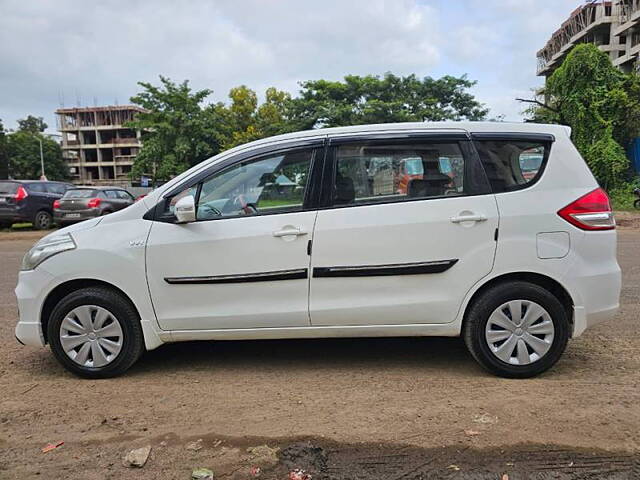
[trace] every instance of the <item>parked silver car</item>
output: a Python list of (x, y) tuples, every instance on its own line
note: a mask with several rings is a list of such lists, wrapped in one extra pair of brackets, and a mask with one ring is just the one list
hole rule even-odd
[(127, 190), (117, 187), (77, 187), (68, 190), (61, 199), (55, 201), (53, 206), (55, 222), (61, 225), (65, 225), (100, 216), (120, 210), (134, 203), (134, 198)]

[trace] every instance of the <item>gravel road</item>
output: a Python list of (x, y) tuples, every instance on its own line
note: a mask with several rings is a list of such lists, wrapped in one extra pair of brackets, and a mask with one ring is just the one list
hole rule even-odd
[[(22, 347), (15, 340), (16, 304), (13, 292), (21, 257), (39, 235), (34, 232), (0, 234), (0, 478), (119, 478), (190, 479), (192, 467), (209, 467), (218, 478), (251, 478), (250, 467), (260, 466), (260, 478), (286, 479), (289, 470), (302, 467), (318, 479), (500, 478), (506, 473), (513, 478), (640, 478), (640, 230), (634, 225), (619, 229), (619, 260), (624, 274), (621, 312), (613, 322), (596, 327), (571, 343), (558, 366), (536, 379), (513, 381), (489, 376), (474, 363), (459, 339), (362, 339), (188, 343), (169, 345), (149, 353), (124, 377), (101, 381), (80, 380), (63, 371), (46, 348)], [(150, 458), (142, 470), (123, 467), (122, 459), (130, 449), (151, 445)], [(45, 443), (63, 441), (64, 445), (47, 453), (40, 452)]]

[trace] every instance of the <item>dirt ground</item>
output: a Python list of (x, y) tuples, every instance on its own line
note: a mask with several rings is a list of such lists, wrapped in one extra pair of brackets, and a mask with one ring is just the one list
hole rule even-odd
[[(620, 215), (619, 258), (623, 273), (622, 309), (615, 321), (593, 328), (571, 343), (558, 366), (536, 379), (515, 381), (493, 377), (476, 366), (460, 340), (439, 338), (221, 342), (173, 344), (148, 353), (125, 377), (100, 381), (80, 380), (63, 371), (46, 348), (21, 347), (12, 334), (17, 317), (14, 290), (21, 256), (40, 235), (35, 232), (0, 232), (0, 478), (92, 479), (119, 478), (190, 479), (193, 467), (209, 467), (217, 479), (255, 479), (257, 466), (260, 478), (285, 480), (293, 469), (302, 468), (315, 479), (343, 479), (500, 478), (523, 479), (640, 478), (640, 221), (632, 215)], [(122, 459), (131, 449), (151, 446), (150, 458), (142, 469), (125, 468)], [(40, 452), (45, 443), (63, 441), (64, 445), (47, 453)]]

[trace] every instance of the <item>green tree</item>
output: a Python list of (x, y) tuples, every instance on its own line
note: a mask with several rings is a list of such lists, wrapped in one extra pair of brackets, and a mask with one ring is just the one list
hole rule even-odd
[(539, 99), (529, 100), (534, 106), (527, 111), (532, 120), (565, 124), (571, 126), (573, 142), (581, 153), (601, 185), (608, 190), (615, 189), (625, 182), (629, 169), (629, 162), (625, 154), (625, 149), (632, 139), (640, 135), (640, 79), (636, 73), (625, 74), (613, 66), (608, 55), (591, 44), (582, 44), (573, 48), (559, 68), (549, 78), (543, 92), (546, 102)]
[(41, 173), (40, 144), (38, 140), (42, 141), (42, 146), (46, 177), (50, 180), (65, 180), (69, 178), (68, 167), (63, 159), (60, 145), (55, 141), (41, 134), (23, 130), (19, 130), (6, 136), (7, 150), (9, 161), (9, 174), (12, 178), (25, 179), (40, 179)]
[(224, 130), (223, 149), (229, 148), (258, 139), (291, 131), (296, 128), (289, 120), (291, 99), (289, 94), (271, 87), (266, 90), (265, 97), (265, 102), (259, 105), (256, 93), (244, 85), (231, 89), (229, 96), (231, 103), (224, 113), (225, 126), (220, 129)]
[(37, 117), (29, 115), (24, 119), (18, 120), (18, 131), (24, 131), (29, 132), (34, 134), (38, 134), (44, 132), (49, 126), (44, 122), (43, 117)]
[(352, 75), (344, 77), (344, 81), (317, 80), (302, 82), (300, 96), (292, 101), (292, 119), (298, 129), (307, 129), (322, 126), (329, 127), (372, 123), (440, 121), (451, 120), (483, 120), (489, 111), (467, 91), (476, 84), (465, 76), (459, 77), (447, 76), (437, 79), (430, 77), (418, 78), (415, 74), (402, 77), (387, 73), (382, 77), (370, 75), (364, 77)]
[(222, 108), (222, 104), (202, 105), (212, 91), (207, 89), (193, 91), (186, 80), (178, 85), (168, 78), (160, 76), (160, 87), (144, 82), (138, 82), (144, 91), (131, 98), (132, 102), (146, 109), (146, 113), (140, 113), (127, 126), (141, 131), (143, 146), (136, 159), (131, 175), (137, 177), (144, 174), (150, 175), (155, 179), (168, 179), (220, 151), (220, 136), (216, 129), (219, 122), (219, 112)]

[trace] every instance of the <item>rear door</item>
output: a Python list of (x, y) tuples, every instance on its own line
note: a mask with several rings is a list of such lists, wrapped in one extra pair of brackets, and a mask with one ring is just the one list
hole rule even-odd
[[(461, 134), (379, 139), (356, 138), (332, 140), (325, 178), (330, 182), (324, 185), (324, 209), (319, 211), (314, 234), (310, 296), (310, 316), (313, 325), (358, 325), (439, 324), (453, 321), (467, 291), (492, 269), (496, 247), (495, 235), (499, 220), (496, 203), (476, 154), (466, 135)], [(412, 165), (411, 175), (407, 178), (405, 166)]]
[(29, 196), (27, 199), (30, 213), (33, 217), (39, 210), (45, 210), (51, 213), (53, 210), (53, 201), (55, 200), (54, 196), (47, 191), (47, 182), (31, 182), (26, 184), (25, 183)]

